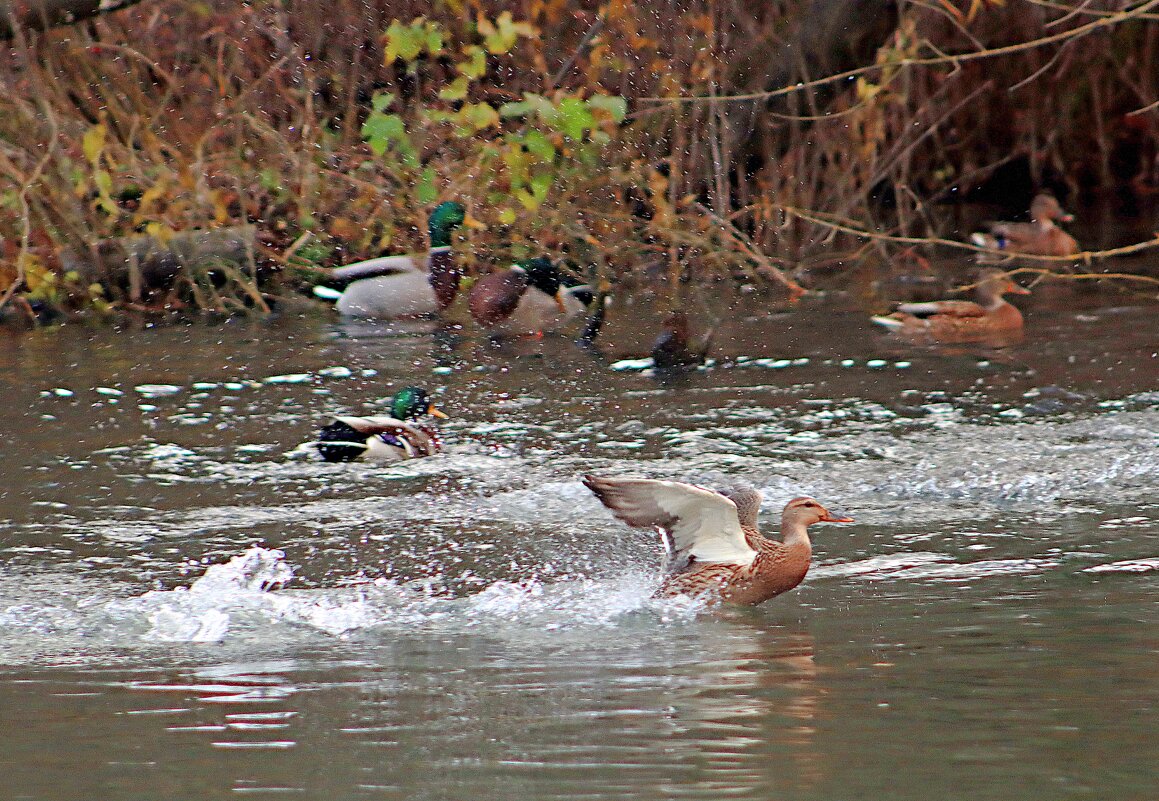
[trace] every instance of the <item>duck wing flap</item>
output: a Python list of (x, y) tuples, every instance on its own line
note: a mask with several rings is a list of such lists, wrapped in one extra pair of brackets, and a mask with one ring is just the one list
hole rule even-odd
[(686, 483), (645, 479), (610, 479), (587, 475), (582, 481), (616, 517), (630, 526), (643, 528), (656, 527), (664, 534), (671, 565), (687, 564), (692, 559), (702, 562), (749, 565), (757, 554), (748, 544), (740, 525), (736, 503), (719, 493)]

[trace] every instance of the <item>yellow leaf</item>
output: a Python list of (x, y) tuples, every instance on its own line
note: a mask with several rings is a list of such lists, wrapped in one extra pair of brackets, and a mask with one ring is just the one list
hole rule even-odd
[(82, 146), (84, 154), (88, 161), (96, 167), (106, 144), (108, 130), (106, 125), (102, 123), (90, 128), (84, 135), (82, 142)]

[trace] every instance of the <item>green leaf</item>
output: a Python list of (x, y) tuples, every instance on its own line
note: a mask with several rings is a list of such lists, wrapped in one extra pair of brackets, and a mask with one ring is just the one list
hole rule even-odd
[(509, 174), (509, 183), (513, 189), (521, 187), (528, 183), (530, 161), (526, 152), (520, 147), (506, 149), (502, 155)]
[(398, 137), (400, 129), (405, 133), (405, 126), (398, 115), (375, 112), (370, 114), (362, 125), (361, 134), (363, 140), (367, 142), (376, 155), (381, 156), (385, 151), (392, 138)]
[(444, 88), (439, 93), (439, 97), (444, 100), (450, 101), (466, 99), (469, 89), (469, 79), (461, 75)]
[(587, 107), (584, 101), (574, 97), (566, 97), (560, 101), (558, 108), (559, 120), (559, 126), (566, 135), (575, 140), (580, 140), (586, 131), (595, 127), (596, 123), (594, 118)]
[(106, 170), (96, 170), (94, 173), (94, 183), (102, 196), (110, 196), (112, 188), (112, 177)]
[(457, 68), (460, 74), (470, 79), (477, 79), (483, 76), (486, 70), (486, 51), (477, 45), (468, 45), (463, 50), (465, 56), (467, 56), (467, 60), (457, 65)]
[(371, 113), (362, 126), (361, 135), (376, 155), (382, 156), (392, 144), (398, 152), (404, 163), (410, 166), (418, 166), (417, 153), (401, 117), (395, 114)]
[(523, 189), (518, 189), (513, 192), (515, 199), (525, 208), (530, 211), (535, 211), (540, 204), (530, 193)]
[(422, 43), (412, 26), (404, 25), (397, 19), (392, 21), (385, 34), (384, 63), (389, 64), (398, 59), (406, 61), (412, 61), (420, 54), (422, 47)]
[(492, 24), (480, 17), (478, 29), (484, 36), (484, 45), (491, 54), (503, 54), (509, 52), (514, 46), (519, 36), (529, 37), (536, 35), (536, 29), (527, 22), (514, 22), (510, 11), (503, 11)]
[(530, 181), (531, 190), (533, 195), (540, 203), (546, 198), (547, 194), (554, 180), (554, 176), (548, 172), (533, 174)]
[(428, 166), (423, 171), (419, 182), (416, 188), (416, 195), (418, 200), (424, 205), (433, 202), (438, 196), (438, 190), (435, 182), (436, 174), (433, 168)]
[(471, 127), (476, 132), (492, 126), (496, 126), (500, 123), (499, 115), (493, 107), (485, 103), (465, 104), (459, 113), (460, 121)]
[(621, 123), (626, 116), (627, 110), (627, 102), (625, 98), (618, 96), (597, 94), (587, 99), (587, 104), (591, 110), (601, 110), (607, 113), (616, 124)]
[(441, 53), (443, 49), (443, 33), (440, 26), (436, 23), (432, 22), (426, 25), (424, 45), (427, 51), (431, 56), (435, 56)]
[(504, 118), (509, 118), (523, 116), (531, 112), (535, 109), (535, 105), (529, 101), (525, 100), (521, 101), (504, 103), (499, 109), (500, 116)]
[(396, 94), (389, 92), (380, 92), (375, 94), (372, 100), (372, 107), (375, 112), (383, 112), (393, 103), (396, 98)]
[(510, 225), (514, 223), (517, 218), (515, 210), (509, 207), (505, 207), (498, 213), (497, 218), (500, 223), (506, 225)]
[(539, 131), (532, 129), (527, 132), (523, 138), (522, 143), (530, 153), (536, 156), (543, 161), (549, 163), (554, 161), (556, 154), (556, 149), (546, 135)]
[(412, 63), (425, 51), (434, 57), (443, 51), (443, 30), (438, 23), (427, 21), (420, 16), (406, 26), (398, 20), (393, 20), (385, 35), (386, 43), (384, 51), (384, 61), (387, 65), (397, 59)]

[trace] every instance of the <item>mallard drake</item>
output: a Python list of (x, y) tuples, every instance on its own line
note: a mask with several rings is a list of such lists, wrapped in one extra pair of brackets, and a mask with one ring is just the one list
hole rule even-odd
[(720, 601), (753, 606), (798, 586), (810, 567), (811, 545), (807, 530), (810, 525), (823, 522), (842, 523), (853, 522), (852, 518), (835, 515), (811, 497), (796, 497), (783, 508), (780, 542), (766, 538), (758, 531), (758, 513), (762, 498), (760, 491), (748, 488), (720, 492), (681, 482), (641, 479), (604, 478), (586, 475), (583, 482), (616, 517), (631, 527), (659, 529), (667, 557), (665, 579), (655, 594), (658, 598), (685, 595), (705, 598), (711, 603)]
[(461, 225), (479, 227), (466, 213), (465, 206), (455, 201), (440, 203), (433, 211), (428, 222), (431, 247), (427, 253), (381, 257), (333, 269), (326, 284), (314, 289), (315, 294), (323, 298), (336, 300), (336, 308), (342, 315), (362, 318), (391, 319), (435, 314), (448, 307), (456, 298), (462, 274), (451, 247), (452, 233)]
[(696, 342), (692, 342), (690, 321), (685, 311), (677, 310), (670, 313), (663, 321), (660, 332), (654, 342), (650, 353), (655, 369), (673, 372), (693, 369), (703, 364), (711, 343), (714, 331), (710, 330)]
[(1047, 194), (1039, 194), (1033, 199), (1030, 209), (1031, 223), (1000, 222), (989, 224), (989, 233), (981, 232), (973, 233), (970, 238), (973, 243), (981, 247), (1018, 254), (1050, 256), (1066, 256), (1080, 252), (1075, 239), (1056, 225), (1056, 221), (1069, 223), (1074, 219), (1072, 215), (1063, 210), (1056, 198)]
[(435, 407), (425, 390), (417, 387), (406, 387), (393, 396), (391, 404), (391, 416), (372, 416), (368, 417), (336, 416), (333, 422), (324, 427), (315, 446), (325, 461), (342, 462), (364, 459), (378, 461), (396, 461), (433, 455), (442, 448), (436, 430), (419, 422), (426, 416), (446, 418), (445, 414)]
[(899, 305), (896, 312), (887, 316), (876, 316), (871, 318), (874, 322), (905, 335), (942, 342), (959, 343), (990, 340), (1020, 333), (1023, 323), (1021, 312), (1002, 297), (1007, 293), (1027, 295), (1031, 292), (1016, 283), (1002, 270), (990, 269), (983, 272), (976, 288), (977, 302), (961, 300), (945, 300), (922, 303), (904, 303)]
[(557, 265), (548, 257), (543, 256), (515, 263), (509, 268), (491, 273), (478, 279), (471, 288), (468, 297), (468, 306), (474, 321), (493, 335), (533, 335), (555, 330), (573, 318), (583, 314), (591, 300), (590, 287), (580, 284), (570, 285), (561, 275)]

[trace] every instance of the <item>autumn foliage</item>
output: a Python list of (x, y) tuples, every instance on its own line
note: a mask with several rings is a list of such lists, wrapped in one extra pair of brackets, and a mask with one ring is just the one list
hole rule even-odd
[[(648, 274), (701, 279), (737, 276), (793, 294), (810, 281), (836, 279), (858, 258), (888, 259), (899, 247), (835, 229), (808, 211), (889, 236), (963, 238), (955, 204), (967, 196), (1019, 205), (1042, 186), (1069, 197), (1107, 194), (1141, 206), (1159, 187), (1159, 28), (1157, 3), (938, 2), (861, 4), (881, 13), (849, 16), (850, 2), (567, 2), (563, 0), (407, 2), (376, 0), (256, 0), (252, 3), (155, 1), (69, 27), (22, 33), (8, 43), (0, 75), (0, 300), (20, 289), (65, 307), (118, 304), (117, 290), (92, 284), (82, 266), (100, 241), (145, 234), (161, 241), (190, 230), (252, 225), (257, 235), (252, 261), (212, 303), (239, 310), (308, 282), (310, 269), (424, 247), (426, 211), (439, 199), (460, 198), (487, 227), (459, 245), (474, 271), (539, 252), (567, 254), (575, 269), (616, 284)], [(168, 299), (204, 303), (178, 284)]]

